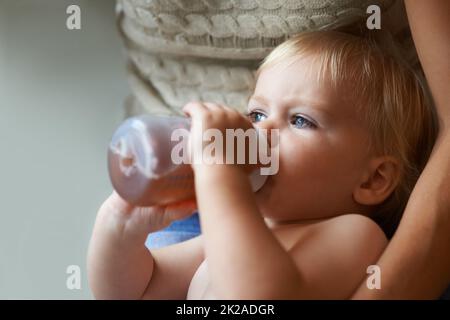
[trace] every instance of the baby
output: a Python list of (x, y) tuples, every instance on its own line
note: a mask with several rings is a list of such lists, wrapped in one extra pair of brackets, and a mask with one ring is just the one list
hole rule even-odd
[[(279, 129), (279, 169), (258, 192), (253, 193), (248, 178), (249, 165), (235, 164), (194, 164), (196, 200), (167, 207), (137, 208), (127, 203), (114, 192), (103, 204), (98, 213), (88, 253), (88, 269), (90, 286), (96, 298), (107, 299), (347, 299), (360, 286), (364, 286), (368, 267), (376, 263), (397, 226), (409, 195), (428, 157), (436, 135), (435, 118), (420, 83), (411, 70), (395, 54), (391, 53), (372, 37), (362, 37), (334, 31), (322, 31), (301, 34), (288, 40), (273, 50), (258, 70), (256, 87), (249, 101), (247, 117), (227, 107), (211, 103), (188, 103), (183, 111), (192, 118), (191, 140), (199, 139), (194, 133), (201, 124), (203, 131), (214, 127), (225, 135), (225, 129), (252, 128)], [(163, 228), (173, 221), (188, 216), (198, 206), (203, 235), (184, 242), (150, 251), (144, 245), (149, 233)]]

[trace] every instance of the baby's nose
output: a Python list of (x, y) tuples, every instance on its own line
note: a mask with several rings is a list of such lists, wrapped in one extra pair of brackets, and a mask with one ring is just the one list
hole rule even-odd
[(265, 129), (269, 135), (270, 133), (270, 131), (277, 128), (275, 121), (270, 119), (264, 119), (266, 120), (255, 123), (255, 126), (259, 129)]
[(270, 120), (263, 120), (265, 121), (258, 122), (254, 124), (256, 128), (260, 133), (261, 135), (261, 132), (266, 139), (270, 148), (271, 144), (272, 131), (277, 129), (276, 123), (274, 121)]

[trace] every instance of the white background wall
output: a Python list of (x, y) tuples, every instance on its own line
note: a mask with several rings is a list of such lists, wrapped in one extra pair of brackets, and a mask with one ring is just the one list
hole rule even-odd
[[(106, 169), (106, 148), (111, 135), (124, 116), (122, 104), (129, 91), (125, 78), (125, 57), (115, 23), (114, 0), (0, 0), (0, 220), (0, 299), (71, 299), (92, 298), (87, 282), (86, 265), (86, 251), (96, 212), (103, 199), (112, 191)], [(66, 9), (69, 4), (78, 4), (81, 8), (82, 29), (78, 31), (66, 30)], [(67, 290), (66, 285), (68, 264), (81, 266), (82, 290)]]

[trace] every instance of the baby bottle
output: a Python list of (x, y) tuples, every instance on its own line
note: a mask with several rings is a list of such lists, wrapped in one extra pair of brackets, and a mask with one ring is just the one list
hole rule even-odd
[[(164, 205), (195, 198), (194, 179), (194, 173), (189, 163), (175, 164), (172, 158), (172, 148), (181, 141), (171, 140), (172, 132), (177, 129), (184, 129), (189, 133), (190, 125), (190, 119), (186, 117), (170, 116), (141, 115), (127, 119), (119, 126), (113, 135), (108, 150), (108, 169), (111, 182), (117, 193), (128, 202), (137, 206), (143, 206)], [(259, 174), (260, 169), (256, 169), (249, 176), (253, 191), (255, 192), (262, 187), (267, 177)]]

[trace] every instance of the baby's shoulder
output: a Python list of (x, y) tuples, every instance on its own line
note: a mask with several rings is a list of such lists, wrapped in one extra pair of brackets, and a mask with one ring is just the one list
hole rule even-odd
[(311, 288), (308, 289), (312, 296), (316, 295), (321, 298), (341, 299), (350, 296), (367, 274), (367, 267), (377, 262), (387, 244), (387, 240), (382, 231), (375, 222), (364, 216), (356, 214), (347, 214), (308, 224), (308, 236), (301, 236), (299, 231), (296, 243), (288, 251), (301, 273), (307, 275)]
[(377, 223), (368, 217), (361, 214), (349, 213), (345, 214), (321, 221), (316, 227), (325, 231), (334, 232), (339, 232), (349, 234), (356, 236), (359, 234), (364, 234), (369, 233), (378, 237), (386, 238), (386, 237), (383, 231)]
[(350, 248), (353, 250), (358, 249), (358, 247), (365, 247), (372, 246), (378, 248), (384, 248), (387, 244), (388, 241), (383, 231), (376, 222), (366, 216), (359, 214), (345, 214), (321, 221), (314, 226), (314, 234), (316, 239), (318, 238), (325, 242), (334, 243), (338, 246)]

